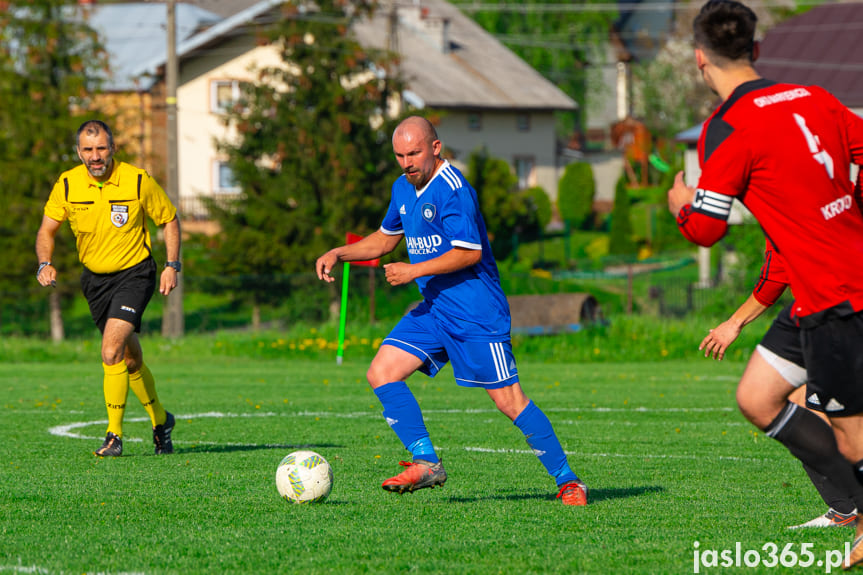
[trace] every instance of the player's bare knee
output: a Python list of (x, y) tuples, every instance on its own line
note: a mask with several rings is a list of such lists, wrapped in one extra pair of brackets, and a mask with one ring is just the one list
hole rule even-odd
[(143, 363), (143, 362), (135, 358), (131, 358), (127, 356), (125, 359), (126, 366), (129, 373), (135, 373), (139, 371)]
[(490, 394), (490, 397), (499, 411), (505, 415), (511, 420), (515, 420), (527, 406), (530, 400), (522, 394), (517, 395), (509, 394)]
[(739, 386), (736, 392), (736, 400), (738, 407), (745, 416), (750, 405), (749, 396)]
[(102, 362), (107, 365), (114, 365), (124, 360), (124, 354), (122, 349), (113, 349), (107, 348), (102, 350)]
[(367, 381), (372, 389), (375, 389), (387, 383), (386, 378), (382, 371), (378, 369), (374, 361), (367, 371), (366, 376)]
[(764, 421), (763, 408), (753, 396), (738, 388), (736, 397), (739, 410), (744, 417), (753, 424), (760, 429), (766, 428), (772, 420), (772, 418)]
[(836, 434), (837, 446), (839, 451), (846, 460), (853, 464), (863, 459), (863, 450), (856, 442), (851, 440), (846, 436)]
[(140, 370), (143, 365), (143, 355), (140, 345), (127, 345), (125, 349), (124, 359), (130, 373), (134, 373)]
[(830, 420), (833, 427), (834, 433), (839, 451), (849, 462), (855, 463), (863, 459), (863, 420), (863, 416), (858, 414), (849, 417), (835, 418)]
[(510, 404), (502, 405), (496, 402), (496, 406), (500, 412), (507, 416), (510, 420), (514, 421), (523, 410), (519, 410)]

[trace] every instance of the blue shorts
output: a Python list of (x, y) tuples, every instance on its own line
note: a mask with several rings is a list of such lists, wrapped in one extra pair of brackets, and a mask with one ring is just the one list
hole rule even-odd
[(495, 342), (483, 341), (465, 341), (457, 339), (440, 329), (424, 303), (404, 316), (383, 341), (381, 345), (390, 345), (408, 352), (422, 360), (424, 365), (418, 370), (433, 378), (447, 362), (451, 362), (457, 384), (461, 386), (494, 389), (506, 387), (518, 382), (517, 369), (510, 339)]

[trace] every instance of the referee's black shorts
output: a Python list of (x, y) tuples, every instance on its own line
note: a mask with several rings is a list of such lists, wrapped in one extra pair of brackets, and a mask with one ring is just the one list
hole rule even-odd
[(807, 407), (823, 412), (830, 417), (850, 416), (863, 413), (863, 334), (863, 312), (856, 312), (848, 315), (834, 316), (816, 325), (802, 326), (801, 341), (809, 378), (807, 385)]
[(156, 280), (156, 266), (154, 258), (150, 257), (140, 263), (119, 272), (108, 274), (95, 274), (85, 267), (81, 277), (81, 288), (90, 308), (91, 316), (102, 333), (109, 318), (117, 318), (133, 324), (136, 332), (140, 332), (142, 315), (155, 290)]

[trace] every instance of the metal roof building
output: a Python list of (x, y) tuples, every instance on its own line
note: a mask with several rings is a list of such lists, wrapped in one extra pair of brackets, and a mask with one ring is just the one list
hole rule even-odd
[[(148, 70), (147, 63), (151, 61), (165, 62), (167, 54), (166, 28), (167, 12), (164, 3), (141, 3), (101, 4), (85, 8), (82, 12), (89, 26), (98, 32), (109, 56), (110, 73), (103, 86), (105, 90), (115, 92), (149, 90), (158, 79), (155, 75), (155, 70)], [(179, 3), (176, 7), (176, 27), (178, 44), (194, 36), (202, 30), (223, 20), (220, 15), (195, 6)]]
[(802, 14), (789, 19), (768, 30), (761, 44), (760, 58), (754, 64), (760, 74), (771, 80), (806, 85), (818, 85), (829, 91), (850, 108), (857, 109), (863, 108), (863, 51), (859, 47), (863, 23), (863, 3), (829, 3), (817, 6)]

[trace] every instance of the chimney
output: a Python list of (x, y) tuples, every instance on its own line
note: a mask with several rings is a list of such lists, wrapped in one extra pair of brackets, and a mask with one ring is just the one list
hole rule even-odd
[(446, 54), (450, 53), (451, 42), (450, 41), (450, 20), (446, 18), (441, 18), (429, 17), (422, 20), (424, 32), (431, 41), (435, 43), (442, 53)]
[(429, 39), (442, 53), (447, 54), (451, 52), (450, 28), (450, 20), (447, 18), (443, 18), (432, 16), (428, 7), (422, 5), (416, 1), (412, 4), (399, 5), (398, 15), (401, 21), (408, 26), (416, 29)]

